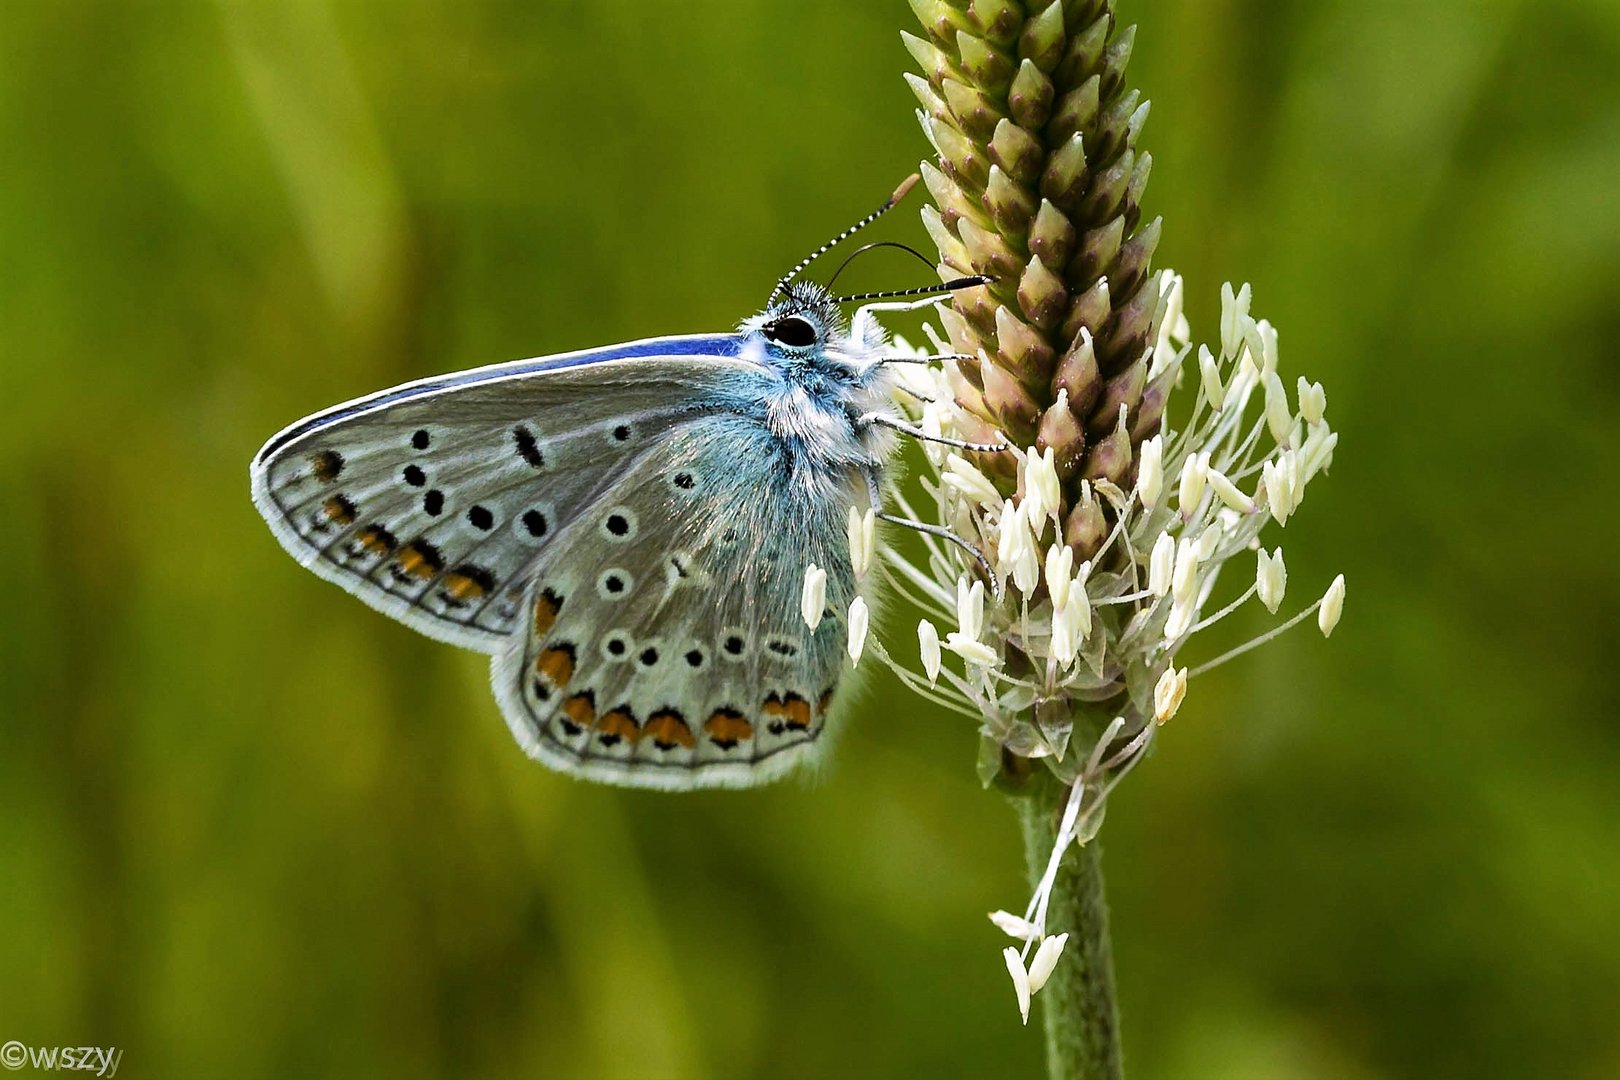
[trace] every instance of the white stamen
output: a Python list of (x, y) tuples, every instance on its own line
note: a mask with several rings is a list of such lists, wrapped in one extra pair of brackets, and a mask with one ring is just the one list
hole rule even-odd
[(964, 638), (977, 639), (982, 631), (984, 612), (984, 583), (976, 580), (970, 584), (965, 576), (958, 579), (957, 603), (958, 625), (960, 633)]
[(875, 508), (869, 508), (863, 513), (851, 505), (847, 521), (847, 535), (850, 551), (852, 568), (857, 578), (864, 577), (871, 565), (875, 551)]
[(1267, 426), (1278, 446), (1289, 446), (1293, 424), (1293, 418), (1289, 408), (1285, 389), (1280, 378), (1274, 370), (1264, 374), (1265, 410)]
[(1140, 452), (1138, 475), (1138, 493), (1144, 507), (1151, 509), (1156, 506), (1162, 490), (1163, 480), (1163, 435), (1156, 435), (1143, 443)]
[(1163, 596), (1171, 589), (1175, 559), (1175, 542), (1169, 533), (1161, 533), (1156, 540), (1150, 556), (1149, 581), (1148, 589), (1154, 596)]
[(1067, 603), (1072, 585), (1073, 549), (1063, 544), (1056, 544), (1048, 549), (1045, 568), (1045, 578), (1049, 594), (1055, 611), (1061, 611)]
[(1260, 354), (1257, 358), (1263, 373), (1272, 374), (1277, 370), (1279, 361), (1278, 336), (1277, 331), (1268, 320), (1262, 319), (1253, 325), (1261, 346)]
[(1022, 1020), (1027, 1026), (1031, 993), (1030, 981), (1018, 949), (1008, 945), (1002, 952), (1010, 975), (1013, 981)]
[(999, 910), (989, 914), (989, 918), (997, 927), (1010, 936), (1018, 940), (1028, 941), (1039, 935), (1039, 930), (1034, 924), (1023, 918), (1003, 910)]
[(822, 620), (825, 609), (827, 576), (826, 571), (810, 562), (806, 569), (801, 598), (801, 614), (805, 623), (812, 632), (816, 630)]
[(937, 630), (930, 620), (924, 619), (918, 623), (918, 635), (921, 660), (931, 685), (936, 684), (940, 670), (941, 661), (940, 640)]
[(970, 662), (986, 667), (994, 666), (999, 658), (996, 652), (987, 645), (975, 639), (968, 638), (956, 631), (946, 634), (945, 647)]
[(1165, 625), (1164, 635), (1166, 642), (1173, 643), (1183, 637), (1191, 627), (1196, 616), (1196, 611), (1192, 604), (1176, 600), (1173, 604)]
[(1207, 474), (1207, 479), (1210, 486), (1220, 500), (1232, 509), (1244, 514), (1253, 513), (1255, 506), (1253, 500), (1242, 492), (1219, 470), (1210, 467)]
[(1330, 465), (1334, 449), (1338, 440), (1338, 434), (1329, 430), (1324, 426), (1317, 426), (1309, 435), (1301, 452), (1303, 475), (1309, 478)]
[(945, 486), (958, 491), (972, 501), (986, 505), (995, 505), (1002, 497), (993, 484), (968, 460), (959, 456), (951, 456), (946, 461), (941, 480)]
[(1217, 362), (1207, 346), (1201, 345), (1199, 349), (1199, 362), (1202, 393), (1212, 409), (1217, 411), (1221, 408), (1225, 395), (1225, 389), (1222, 384)]
[(1000, 529), (997, 555), (998, 569), (1004, 576), (1011, 577), (1019, 590), (1027, 596), (1032, 593), (1039, 579), (1040, 566), (1035, 543), (1024, 513), (1029, 501), (1016, 505), (1010, 500), (1005, 500), (999, 525)]
[(1177, 603), (1185, 603), (1190, 601), (1196, 593), (1198, 584), (1197, 570), (1199, 561), (1196, 546), (1192, 541), (1182, 540), (1176, 545), (1175, 560), (1171, 591)]
[(1074, 662), (1084, 635), (1082, 621), (1089, 627), (1090, 609), (1085, 593), (1082, 589), (1077, 595), (1072, 595), (1069, 603), (1063, 610), (1056, 612), (1053, 618), (1050, 647), (1053, 658), (1065, 668)]
[(1088, 637), (1091, 631), (1093, 612), (1085, 581), (1091, 564), (1087, 561), (1073, 580), (1070, 592), (1070, 601), (1065, 611), (1072, 612), (1074, 623), (1080, 639)]
[(1262, 465), (1262, 482), (1271, 514), (1279, 525), (1285, 525), (1294, 508), (1293, 487), (1290, 469), (1286, 460), (1267, 460)]
[(1232, 358), (1237, 356), (1242, 347), (1249, 316), (1249, 309), (1252, 291), (1247, 283), (1234, 293), (1232, 285), (1226, 282), (1222, 287), (1220, 330), (1223, 357)]
[(1282, 547), (1278, 546), (1270, 556), (1262, 547), (1257, 553), (1256, 591), (1259, 599), (1271, 614), (1276, 614), (1286, 591), (1286, 569), (1283, 559)]
[(1210, 455), (1206, 452), (1199, 454), (1189, 455), (1185, 461), (1180, 475), (1178, 497), (1180, 510), (1183, 517), (1189, 517), (1195, 511), (1202, 496), (1209, 469)]
[(1320, 382), (1312, 383), (1302, 376), (1298, 380), (1298, 400), (1301, 414), (1308, 424), (1316, 425), (1322, 422), (1327, 404), (1325, 389)]
[(1340, 620), (1345, 596), (1345, 579), (1343, 574), (1339, 574), (1330, 585), (1322, 600), (1318, 615), (1319, 628), (1325, 637), (1329, 637)]
[(858, 664), (863, 651), (869, 627), (869, 611), (865, 599), (857, 596), (850, 606), (848, 617), (848, 653), (853, 663)]
[(1054, 969), (1069, 936), (1067, 932), (1043, 939), (1031, 960), (1028, 971), (1028, 977), (1031, 993), (1037, 992), (1045, 985)]
[(1162, 725), (1175, 715), (1179, 708), (1185, 695), (1188, 675), (1187, 668), (1176, 669), (1172, 664), (1161, 676), (1156, 684), (1154, 692), (1155, 720)]
[(1038, 454), (1032, 446), (1024, 458), (1025, 517), (1036, 540), (1040, 539), (1048, 517), (1054, 513), (1061, 504), (1061, 488), (1055, 465), (1055, 450), (1049, 446), (1043, 454)]

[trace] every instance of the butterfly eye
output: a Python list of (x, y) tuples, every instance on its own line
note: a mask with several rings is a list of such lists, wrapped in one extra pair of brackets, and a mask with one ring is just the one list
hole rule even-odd
[(762, 332), (769, 340), (794, 348), (803, 348), (813, 346), (817, 340), (816, 330), (809, 320), (796, 316), (786, 316), (764, 326)]

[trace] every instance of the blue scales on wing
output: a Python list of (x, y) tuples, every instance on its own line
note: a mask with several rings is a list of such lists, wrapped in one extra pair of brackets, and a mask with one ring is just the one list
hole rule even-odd
[(500, 651), (521, 620), (531, 578), (569, 522), (587, 511), (639, 461), (681, 426), (726, 408), (728, 388), (757, 376), (758, 366), (737, 358), (737, 337), (729, 334), (657, 339), (622, 346), (504, 364), (412, 383), (327, 410), (285, 429), (262, 448), (252, 467), (253, 499), (282, 545), (301, 563), (387, 614), (436, 639), (491, 653)]
[[(787, 451), (756, 418), (722, 412), (683, 423), (623, 470), (586, 510), (568, 521), (538, 564), (530, 586), (528, 625), (492, 663), (496, 691), (515, 737), (534, 757), (555, 768), (599, 781), (672, 790), (757, 784), (774, 778), (816, 750), (844, 661), (845, 613), (856, 592), (844, 532), (844, 514), (855, 494), (853, 480), (795, 471)], [(807, 564), (813, 562), (828, 570), (827, 611), (814, 633), (802, 618), (800, 597)]]

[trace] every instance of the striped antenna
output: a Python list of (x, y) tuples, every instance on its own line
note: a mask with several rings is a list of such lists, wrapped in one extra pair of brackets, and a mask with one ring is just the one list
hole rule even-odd
[(917, 297), (954, 291), (993, 283), (995, 278), (979, 275), (957, 278), (943, 283), (903, 290), (867, 293), (832, 298), (833, 303), (861, 302), (896, 298)]
[(873, 222), (900, 202), (919, 180), (919, 175), (914, 173), (905, 179), (881, 206), (824, 244), (802, 260), (777, 282), (767, 301), (767, 307), (771, 306), (783, 292), (811, 263), (844, 240)]

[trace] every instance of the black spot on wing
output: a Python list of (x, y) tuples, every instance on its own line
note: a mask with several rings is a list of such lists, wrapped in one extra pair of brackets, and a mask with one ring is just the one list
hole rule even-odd
[(528, 464), (535, 469), (541, 469), (544, 465), (544, 459), (535, 436), (529, 428), (521, 425), (513, 429), (513, 435), (519, 456)]

